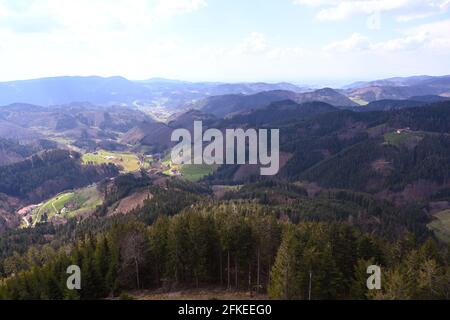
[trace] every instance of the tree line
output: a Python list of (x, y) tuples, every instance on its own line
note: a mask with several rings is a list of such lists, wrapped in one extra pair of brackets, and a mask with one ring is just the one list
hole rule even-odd
[[(53, 251), (47, 250), (41, 259), (31, 259), (40, 256), (37, 252), (30, 253), (24, 269), (4, 279), (0, 288), (0, 299), (98, 299), (118, 296), (123, 292), (134, 290), (153, 289), (175, 290), (181, 288), (219, 287), (224, 289), (246, 291), (255, 295), (263, 293), (274, 299), (409, 299), (434, 299), (450, 297), (450, 255), (447, 247), (438, 245), (432, 238), (420, 244), (412, 233), (407, 233), (397, 241), (389, 242), (371, 234), (365, 233), (345, 223), (329, 222), (304, 222), (296, 224), (277, 217), (270, 207), (244, 201), (229, 201), (221, 203), (195, 205), (172, 217), (161, 214), (150, 227), (137, 219), (130, 219), (124, 223), (115, 223), (104, 233), (87, 233), (83, 239)], [(372, 263), (382, 267), (382, 291), (369, 291), (366, 287), (366, 267)], [(67, 267), (74, 264), (80, 266), (82, 274), (82, 290), (72, 292), (66, 288)]]

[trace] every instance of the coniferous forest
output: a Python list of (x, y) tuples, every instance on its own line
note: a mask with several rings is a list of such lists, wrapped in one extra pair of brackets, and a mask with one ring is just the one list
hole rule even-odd
[[(82, 221), (72, 221), (62, 226), (51, 227), (46, 224), (37, 226), (32, 232), (11, 231), (2, 237), (1, 247), (3, 255), (0, 266), (3, 279), (0, 291), (0, 297), (4, 299), (97, 299), (119, 297), (127, 293), (145, 290), (162, 290), (168, 292), (185, 288), (221, 288), (225, 290), (249, 292), (252, 296), (265, 295), (273, 299), (308, 299), (310, 282), (312, 299), (448, 299), (450, 292), (450, 252), (448, 246), (437, 241), (425, 226), (426, 219), (419, 209), (411, 208), (404, 211), (385, 203), (380, 203), (368, 195), (342, 191), (326, 192), (311, 199), (301, 187), (287, 183), (266, 182), (253, 184), (227, 194), (227, 200), (211, 201), (209, 190), (192, 183), (170, 180), (163, 186), (157, 186), (147, 177), (121, 176), (106, 198), (112, 201), (121, 194), (130, 193), (134, 188), (149, 190), (154, 196), (141, 207), (125, 216), (107, 217), (100, 206), (96, 214)], [(382, 267), (383, 291), (369, 291), (366, 286), (367, 266), (376, 264)], [(78, 291), (67, 290), (67, 270), (68, 265), (79, 265), (82, 271), (82, 289)]]

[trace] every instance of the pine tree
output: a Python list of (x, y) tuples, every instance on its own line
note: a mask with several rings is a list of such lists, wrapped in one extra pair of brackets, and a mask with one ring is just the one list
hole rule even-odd
[(162, 279), (165, 275), (166, 266), (167, 264), (168, 242), (169, 218), (166, 216), (160, 216), (153, 225), (149, 228), (149, 243), (150, 247), (149, 249), (153, 267), (153, 271), (155, 276), (155, 282), (158, 287), (161, 283)]
[(269, 296), (273, 299), (291, 299), (300, 298), (297, 293), (300, 291), (298, 287), (299, 283), (296, 281), (294, 271), (294, 262), (293, 247), (295, 239), (294, 236), (294, 228), (290, 226), (287, 226), (283, 233), (282, 239), (271, 274), (271, 282), (269, 288)]
[(111, 255), (107, 238), (103, 236), (99, 236), (97, 240), (94, 256), (94, 270), (98, 277), (99, 281), (99, 285), (97, 289), (99, 292), (100, 296), (104, 296), (108, 294), (108, 288), (106, 279), (109, 267), (109, 264), (111, 259)]
[(350, 296), (352, 299), (363, 300), (367, 299), (369, 291), (367, 287), (367, 280), (369, 276), (367, 273), (367, 267), (375, 264), (374, 259), (368, 260), (359, 259), (357, 262), (351, 284), (350, 289)]

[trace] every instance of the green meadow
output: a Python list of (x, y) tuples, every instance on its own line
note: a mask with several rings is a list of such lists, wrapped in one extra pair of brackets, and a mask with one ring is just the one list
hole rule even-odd
[(94, 185), (81, 189), (62, 193), (48, 200), (38, 207), (32, 212), (32, 221), (31, 225), (34, 226), (38, 223), (42, 222), (45, 220), (49, 221), (55, 218), (55, 217), (67, 219), (86, 213), (93, 211), (98, 206), (102, 204), (102, 198), (96, 186)]
[(91, 163), (98, 164), (105, 164), (110, 163), (120, 167), (123, 172), (133, 172), (138, 171), (141, 167), (141, 163), (136, 154), (130, 153), (125, 153), (113, 152), (102, 150), (97, 151), (99, 152), (91, 153), (87, 153), (83, 155), (82, 159), (85, 164)]

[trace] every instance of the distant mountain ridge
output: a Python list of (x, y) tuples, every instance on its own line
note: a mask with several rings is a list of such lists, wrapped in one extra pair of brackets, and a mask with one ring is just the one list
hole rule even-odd
[[(316, 101), (327, 103), (336, 106), (344, 106), (351, 107), (379, 100), (416, 100), (411, 97), (424, 96), (450, 97), (450, 76), (425, 76), (401, 77), (354, 83), (337, 90), (329, 88), (314, 90), (284, 82), (275, 83), (253, 82), (230, 83), (216, 82), (192, 82), (159, 78), (154, 78), (146, 80), (134, 81), (118, 76), (111, 77), (87, 76), (68, 76), (4, 82), (0, 82), (0, 105), (21, 104), (40, 105), (45, 107), (66, 105), (83, 102), (90, 104), (102, 106), (124, 106), (148, 110), (162, 108), (171, 111), (187, 110), (191, 108), (203, 109), (218, 116), (223, 116), (266, 106), (273, 102), (285, 100), (290, 100), (300, 103)], [(438, 98), (432, 98), (434, 102)]]
[(372, 102), (377, 100), (390, 99), (410, 99), (411, 97), (432, 95), (445, 96), (450, 96), (450, 76), (440, 76), (436, 77), (428, 76), (416, 76), (412, 77), (399, 78), (401, 77), (365, 82), (358, 82), (344, 87), (346, 95), (352, 98), (368, 102)]
[(105, 78), (96, 76), (81, 77), (77, 76), (66, 76), (6, 82), (0, 82), (0, 105), (7, 105), (15, 103), (23, 103), (46, 106), (69, 104), (73, 102), (85, 101), (97, 105), (121, 105), (132, 106), (138, 103), (159, 105), (163, 102), (169, 107), (175, 108), (186, 103), (213, 95), (234, 94), (251, 94), (271, 90), (291, 90), (297, 92), (302, 92), (307, 90), (288, 83), (239, 83), (233, 84), (209, 82), (202, 82), (198, 83), (163, 79), (158, 78), (140, 81), (132, 81), (118, 76)]
[(0, 83), (0, 105), (5, 105), (13, 103), (24, 103), (41, 105), (46, 106), (66, 104), (78, 101), (88, 101), (94, 104), (105, 104), (110, 105), (117, 104), (130, 103), (137, 99), (141, 99), (150, 97), (147, 88), (121, 77), (115, 77), (105, 78), (93, 76), (94, 77), (63, 77), (47, 78)]
[(343, 89), (356, 89), (371, 86), (407, 86), (416, 85), (434, 78), (445, 78), (449, 76), (436, 77), (424, 75), (419, 76), (403, 77), (395, 77), (378, 80), (370, 81), (359, 81), (348, 85), (343, 87)]
[(369, 103), (367, 105), (355, 107), (345, 108), (344, 109), (350, 110), (358, 112), (379, 111), (387, 111), (405, 109), (419, 107), (433, 104), (435, 103), (449, 101), (450, 98), (433, 95), (427, 95), (423, 96), (418, 96), (412, 97), (408, 99), (388, 99), (376, 100)]
[(189, 105), (190, 108), (200, 109), (205, 112), (213, 114), (218, 117), (224, 117), (259, 109), (266, 107), (272, 103), (280, 101), (289, 100), (300, 104), (308, 102), (323, 102), (335, 106), (343, 106), (348, 107), (357, 106), (359, 105), (342, 94), (330, 88), (324, 88), (312, 92), (300, 93), (282, 90), (268, 91), (263, 92), (252, 95), (233, 95), (213, 96)]
[(298, 121), (312, 118), (316, 116), (324, 113), (337, 111), (340, 110), (324, 102), (308, 102), (300, 104), (290, 100), (276, 101), (264, 108), (258, 109), (254, 111), (237, 115), (229, 119), (225, 119), (222, 124), (226, 127), (231, 126), (248, 125), (252, 126), (275, 125)]

